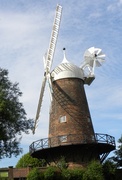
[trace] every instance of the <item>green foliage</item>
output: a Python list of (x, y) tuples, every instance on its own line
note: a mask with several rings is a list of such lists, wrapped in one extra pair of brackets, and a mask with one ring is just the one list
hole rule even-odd
[(9, 157), (11, 157), (11, 155), (17, 156), (18, 155), (22, 152), (22, 150), (19, 146), (19, 144), (21, 139), (21, 135), (24, 131), (24, 133), (28, 133), (29, 131), (27, 130), (32, 129), (33, 123), (33, 121), (31, 120), (27, 120), (26, 117), (26, 113), (23, 107), (22, 103), (19, 102), (19, 96), (20, 98), (22, 94), (20, 91), (18, 87), (18, 83), (14, 83), (14, 84), (9, 80), (8, 75), (8, 71), (0, 68), (0, 158)]
[(48, 167), (44, 174), (44, 179), (47, 180), (55, 180), (60, 179), (61, 176), (60, 176), (59, 172), (56, 167), (50, 167), (52, 166)]
[(0, 180), (8, 180), (8, 172), (0, 172)]
[(84, 170), (82, 169), (73, 169), (75, 170), (67, 169), (63, 169), (62, 174), (62, 179), (65, 180), (81, 180), (83, 176)]
[(82, 169), (74, 169), (72, 173), (72, 180), (77, 180), (75, 179), (80, 180), (81, 180), (83, 176), (84, 170)]
[(43, 172), (42, 174), (37, 168), (35, 168), (31, 170), (27, 177), (27, 180), (43, 180), (44, 178)]
[(66, 162), (65, 157), (62, 156), (57, 165), (58, 168), (62, 170), (62, 169), (66, 169), (68, 166)]
[(64, 169), (62, 172), (62, 178), (65, 180), (65, 179), (70, 180), (71, 178), (71, 170), (67, 169)]
[(105, 179), (106, 180), (110, 179), (108, 180), (114, 180), (115, 178), (115, 174), (116, 168), (115, 164), (111, 161), (110, 160), (106, 160), (103, 164), (103, 171)]
[(24, 155), (23, 155), (18, 162), (17, 161), (16, 168), (18, 168), (27, 167), (31, 165), (33, 167), (42, 167), (46, 165), (46, 164), (45, 160), (40, 160), (36, 158), (31, 157), (29, 153), (28, 153)]
[(83, 175), (83, 180), (104, 180), (103, 173), (102, 165), (98, 162), (94, 161), (92, 161), (87, 167)]

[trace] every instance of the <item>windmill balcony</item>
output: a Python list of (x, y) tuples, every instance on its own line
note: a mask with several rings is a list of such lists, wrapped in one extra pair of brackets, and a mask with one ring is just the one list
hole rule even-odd
[[(46, 138), (38, 140), (34, 142), (30, 145), (29, 150), (30, 154), (32, 154), (37, 151), (41, 151), (40, 150), (52, 148), (60, 146), (76, 145), (80, 144), (83, 145), (95, 145), (97, 148), (97, 144), (99, 146), (99, 150), (101, 149), (103, 151), (102, 147), (104, 147), (105, 151), (115, 150), (115, 138), (112, 136), (105, 134), (95, 133), (95, 137), (92, 140), (92, 141), (85, 137), (81, 137), (83, 138), (81, 139), (80, 135), (69, 134), (67, 135), (54, 137), (50, 138)], [(108, 147), (108, 150), (107, 149)]]

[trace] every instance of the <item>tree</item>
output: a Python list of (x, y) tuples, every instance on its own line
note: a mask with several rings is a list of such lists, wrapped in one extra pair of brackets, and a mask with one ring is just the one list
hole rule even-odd
[(20, 154), (22, 152), (22, 148), (19, 147), (20, 142), (22, 133), (29, 133), (29, 130), (32, 129), (33, 125), (33, 120), (31, 119), (27, 120), (26, 115), (26, 113), (21, 102), (19, 102), (19, 97), (23, 96), (18, 87), (18, 83), (13, 83), (9, 80), (8, 75), (8, 71), (0, 68), (0, 158), (9, 157), (13, 156), (12, 155), (16, 156)]
[(118, 140), (119, 145), (117, 150), (115, 150), (114, 154), (116, 155), (112, 157), (109, 159), (114, 161), (113, 162), (116, 164), (117, 167), (122, 167), (122, 134), (121, 136)]
[(46, 164), (45, 160), (40, 160), (36, 158), (31, 157), (29, 153), (28, 153), (24, 155), (23, 155), (18, 162), (17, 161), (16, 168), (18, 168), (27, 167), (31, 165), (33, 167), (42, 167), (46, 165)]

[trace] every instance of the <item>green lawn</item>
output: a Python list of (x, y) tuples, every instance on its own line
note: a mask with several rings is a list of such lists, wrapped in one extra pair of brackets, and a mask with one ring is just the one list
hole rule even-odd
[(8, 177), (8, 172), (0, 172), (0, 177)]

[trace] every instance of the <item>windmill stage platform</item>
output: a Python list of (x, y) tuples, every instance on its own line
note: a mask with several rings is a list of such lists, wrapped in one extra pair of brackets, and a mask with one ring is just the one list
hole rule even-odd
[[(60, 136), (49, 138), (41, 139), (34, 142), (30, 145), (29, 150), (32, 157), (40, 159), (45, 159), (50, 165), (50, 162), (54, 162), (56, 165), (57, 161), (58, 163), (59, 157), (66, 157), (66, 161), (69, 162), (78, 162), (83, 164), (83, 161), (85, 164), (88, 160), (88, 162), (94, 158), (98, 159), (98, 155), (100, 158), (100, 162), (102, 163), (111, 151), (115, 149), (115, 138), (112, 136), (105, 134), (95, 133), (95, 141), (91, 142), (87, 139), (85, 137), (81, 139), (80, 135), (75, 135), (71, 134), (67, 135), (67, 141), (62, 143), (60, 140)], [(86, 157), (87, 152), (88, 154), (90, 153), (90, 155), (88, 155), (89, 159), (86, 159), (87, 155)], [(57, 144), (58, 141), (58, 146)], [(81, 155), (82, 153), (82, 157)], [(57, 158), (58, 156), (58, 160)]]

